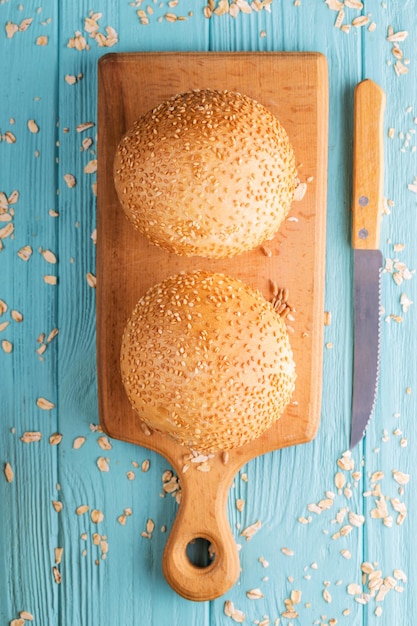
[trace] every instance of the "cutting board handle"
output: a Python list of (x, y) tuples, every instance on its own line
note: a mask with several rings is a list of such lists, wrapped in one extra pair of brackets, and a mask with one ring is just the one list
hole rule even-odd
[[(186, 473), (181, 476), (181, 503), (166, 545), (163, 557), (163, 569), (166, 580), (175, 591), (186, 599), (200, 601), (212, 600), (221, 596), (234, 585), (240, 574), (240, 566), (236, 543), (231, 531), (227, 515), (227, 501), (229, 489), (235, 474), (223, 468), (223, 472), (219, 462), (219, 467), (214, 466), (209, 472), (202, 472), (191, 466)], [(205, 567), (200, 567), (192, 563), (187, 553), (187, 547), (191, 542), (202, 539), (208, 541), (214, 554), (212, 561)]]

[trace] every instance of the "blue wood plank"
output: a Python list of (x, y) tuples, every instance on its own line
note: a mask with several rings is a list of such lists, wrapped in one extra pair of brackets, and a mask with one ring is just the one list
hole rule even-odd
[[(39, 13), (37, 4), (30, 2), (20, 8), (14, 3), (0, 7), (1, 33), (0, 74), (2, 78), (2, 96), (0, 100), (0, 124), (2, 139), (0, 143), (0, 190), (10, 203), (2, 203), (0, 228), (12, 224), (15, 230), (12, 235), (2, 239), (3, 248), (0, 253), (0, 297), (8, 308), (0, 317), (0, 324), (8, 324), (0, 334), (1, 401), (0, 406), (0, 463), (10, 463), (14, 479), (8, 483), (3, 476), (0, 482), (1, 519), (0, 524), (0, 621), (5, 624), (19, 616), (20, 611), (30, 611), (40, 622), (55, 623), (58, 613), (58, 588), (53, 579), (54, 549), (57, 545), (58, 523), (51, 501), (57, 494), (56, 448), (49, 444), (48, 438), (56, 429), (57, 409), (43, 410), (36, 404), (40, 397), (56, 404), (57, 359), (56, 340), (49, 334), (57, 327), (56, 310), (57, 286), (45, 282), (45, 276), (57, 276), (57, 264), (50, 262), (58, 252), (56, 236), (56, 219), (53, 215), (56, 197), (55, 161), (57, 38), (56, 3), (47, 1)], [(27, 431), (40, 433), (42, 438), (40, 442), (24, 443), (21, 439)], [(5, 352), (3, 341), (11, 342), (11, 352)], [(33, 69), (39, 67), (45, 68), (41, 76)], [(20, 30), (13, 32), (13, 25), (20, 26)]]
[[(416, 296), (414, 279), (406, 279), (400, 284), (395, 283), (393, 273), (389, 271), (382, 275), (382, 305), (380, 381), (377, 405), (363, 448), (366, 461), (364, 477), (369, 495), (365, 501), (367, 524), (365, 528), (365, 560), (375, 564), (374, 568), (381, 571), (383, 577), (391, 577), (393, 587), (373, 599), (364, 607), (364, 620), (371, 624), (376, 623), (375, 610), (380, 610), (383, 623), (409, 623), (415, 609), (413, 596), (409, 588), (416, 573), (414, 549), (414, 525), (409, 514), (416, 497), (413, 475), (412, 453), (414, 442), (413, 416), (416, 410), (414, 388), (417, 373), (415, 359), (407, 357), (415, 352), (415, 319), (411, 310), (403, 309), (400, 301), (403, 293), (412, 301)], [(377, 81), (386, 92), (387, 100), (385, 122), (386, 151), (385, 192), (392, 205), (383, 217), (381, 244), (384, 260), (397, 259), (412, 271), (415, 267), (414, 233), (417, 227), (415, 208), (415, 194), (407, 188), (414, 180), (416, 161), (414, 150), (415, 115), (417, 95), (414, 66), (406, 60), (413, 58), (416, 43), (410, 26), (415, 23), (415, 7), (407, 6), (400, 13), (393, 7), (383, 7), (375, 2), (367, 2), (365, 7), (379, 27), (372, 33), (364, 32), (363, 75)], [(400, 31), (411, 32), (403, 41), (391, 42), (385, 38)], [(381, 518), (374, 518), (376, 508), (381, 499), (386, 502), (386, 510)], [(410, 483), (399, 484), (394, 470), (411, 477)], [(377, 471), (382, 473), (381, 479), (372, 483), (370, 476)], [(406, 573), (407, 581), (401, 579), (398, 570)]]

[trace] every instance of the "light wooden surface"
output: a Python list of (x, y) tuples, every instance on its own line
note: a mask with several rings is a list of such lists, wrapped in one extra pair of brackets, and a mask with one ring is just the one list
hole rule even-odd
[[(366, 2), (362, 10), (345, 6), (341, 29), (337, 27), (337, 3), (273, 1), (268, 10), (204, 17), (205, 1), (180, 0), (177, 7), (150, 2), (149, 25), (141, 25), (136, 12), (149, 6), (100, 0), (95, 4), (51, 1), (17, 3), (0, 3), (0, 137), (0, 191), (13, 200), (6, 218), (14, 225), (14, 236), (3, 237), (0, 258), (0, 297), (8, 306), (0, 321), (10, 323), (0, 331), (0, 462), (13, 468), (13, 481), (0, 476), (0, 624), (6, 626), (23, 611), (31, 612), (35, 623), (50, 626), (170, 625), (228, 626), (242, 617), (227, 601), (246, 616), (243, 624), (382, 626), (413, 625), (415, 619), (416, 541), (416, 376), (417, 326), (415, 315), (417, 297), (415, 284), (416, 178), (417, 53), (415, 3)], [(112, 439), (110, 449), (103, 449), (98, 424), (96, 353), (96, 294), (91, 280), (96, 273), (96, 207), (94, 163), (97, 147), (97, 61), (105, 52), (164, 51), (318, 51), (328, 57), (330, 86), (327, 198), (325, 310), (331, 314), (331, 323), (324, 327), (323, 397), (319, 432), (312, 443), (288, 447), (255, 458), (240, 469), (230, 488), (226, 512), (239, 551), (240, 579), (223, 597), (211, 602), (192, 602), (177, 595), (164, 580), (161, 563), (167, 539), (179, 509), (174, 496), (163, 490), (170, 466), (162, 455), (133, 444)], [(353, 451), (350, 462), (342, 456), (349, 446), (352, 350), (352, 261), (351, 238), (353, 90), (362, 78), (372, 78), (386, 92), (384, 192), (387, 200), (381, 227), (381, 248), (388, 267), (382, 278), (382, 328), (380, 388), (375, 414), (362, 444)], [(114, 27), (119, 40), (109, 49), (84, 28), (90, 9), (99, 12), (98, 31), (107, 37), (106, 26)], [(390, 586), (377, 596), (361, 568), (366, 561)], [(90, 49), (67, 47), (78, 30), (86, 39)], [(28, 431), (43, 434), (39, 442), (25, 443), (20, 438)], [(26, 262), (17, 253), (29, 244), (34, 252)], [(163, 16), (170, 11), (187, 19), (169, 23)], [(36, 404), (41, 397), (56, 405), (47, 411)], [(27, 121), (35, 119), (39, 132), (30, 132)], [(58, 275), (57, 285), (45, 282), (44, 276)], [(291, 596), (298, 618), (287, 613)], [(55, 564), (55, 548), (64, 548), (60, 562)], [(79, 133), (76, 128), (88, 121), (96, 124)], [(24, 314), (21, 323), (11, 316), (13, 309)], [(76, 177), (76, 186), (66, 184), (68, 173)], [(4, 339), (12, 343), (12, 352), (4, 352)], [(12, 36), (10, 23), (22, 26)], [(353, 22), (363, 14), (369, 23)], [(51, 501), (63, 503), (58, 513)], [(79, 78), (70, 85), (65, 76)], [(248, 539), (247, 529), (258, 530)]]
[[(98, 117), (100, 137), (98, 156), (97, 326), (99, 414), (100, 422), (108, 435), (158, 451), (166, 457), (181, 476), (182, 499), (181, 518), (173, 529), (163, 558), (168, 579), (177, 591), (194, 600), (213, 599), (224, 594), (240, 575), (237, 549), (227, 521), (226, 508), (229, 488), (238, 470), (250, 459), (282, 447), (311, 441), (319, 428), (321, 406), (323, 333), (327, 159), (327, 117), (328, 113), (327, 66), (325, 57), (317, 54), (211, 53), (148, 53), (109, 55), (101, 60), (99, 68)], [(138, 299), (153, 285), (178, 272), (204, 269), (228, 274), (261, 291), (269, 301), (272, 297), (271, 279), (289, 291), (289, 302), (296, 312), (290, 337), (297, 373), (296, 389), (287, 410), (277, 423), (261, 437), (237, 450), (230, 451), (226, 469), (219, 452), (209, 463), (210, 472), (192, 471), (183, 474), (185, 448), (159, 433), (145, 434), (137, 415), (130, 407), (119, 373), (120, 346), (124, 327)], [(132, 228), (118, 203), (112, 178), (113, 162), (118, 142), (137, 118), (170, 96), (188, 90), (208, 87), (238, 91), (256, 99), (277, 116), (289, 135), (300, 167), (299, 178), (308, 188), (302, 200), (293, 203), (289, 218), (272, 240), (264, 243), (272, 255), (267, 257), (262, 248), (222, 261), (180, 257), (157, 248)], [(215, 547), (216, 556), (210, 568), (198, 569), (186, 559), (185, 549), (190, 540), (206, 536)]]
[(384, 208), (384, 145), (385, 141), (384, 120), (386, 101), (385, 93), (378, 84), (368, 78), (358, 84), (354, 93), (354, 126), (353, 163), (352, 218), (352, 248), (374, 250), (379, 249), (382, 216)]

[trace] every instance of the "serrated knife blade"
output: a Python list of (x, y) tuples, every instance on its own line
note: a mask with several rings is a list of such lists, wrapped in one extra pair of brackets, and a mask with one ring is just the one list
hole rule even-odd
[(379, 371), (380, 318), (380, 277), (382, 266), (382, 255), (379, 248), (381, 218), (383, 209), (384, 155), (383, 129), (385, 105), (385, 93), (374, 81), (367, 79), (356, 85), (354, 96), (354, 121), (352, 230), (354, 298), (354, 345), (352, 406), (350, 448), (354, 448), (362, 439), (373, 413), (377, 394)]

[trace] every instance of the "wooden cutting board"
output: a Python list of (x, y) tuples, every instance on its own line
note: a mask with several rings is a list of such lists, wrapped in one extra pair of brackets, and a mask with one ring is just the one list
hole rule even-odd
[[(226, 507), (229, 488), (238, 469), (250, 459), (278, 448), (309, 442), (315, 437), (320, 421), (324, 296), (328, 95), (326, 58), (317, 53), (159, 53), (112, 53), (100, 58), (98, 78), (98, 133), (97, 298), (97, 351), (100, 424), (109, 436), (135, 443), (158, 452), (167, 458), (180, 478), (182, 497), (178, 513), (164, 552), (163, 569), (168, 582), (180, 595), (193, 600), (209, 600), (224, 594), (238, 579), (240, 568), (236, 546), (227, 518)], [(149, 434), (129, 405), (120, 377), (119, 358), (122, 333), (137, 300), (152, 285), (175, 273), (188, 269), (205, 269), (227, 273), (259, 289), (268, 300), (272, 298), (271, 281), (289, 290), (289, 304), (295, 308), (290, 335), (297, 372), (296, 389), (290, 405), (278, 422), (260, 438), (226, 455), (218, 453), (205, 462), (190, 462), (188, 450), (157, 433)], [(304, 198), (294, 202), (289, 216), (273, 240), (266, 243), (269, 255), (261, 247), (229, 260), (178, 257), (154, 246), (132, 228), (118, 203), (112, 176), (113, 159), (118, 142), (136, 118), (169, 97), (192, 88), (206, 88), (235, 90), (256, 99), (276, 115), (286, 130), (295, 151), (300, 180), (308, 186)], [(195, 539), (206, 539), (212, 544), (216, 556), (207, 567), (196, 567), (187, 556), (187, 545)]]

